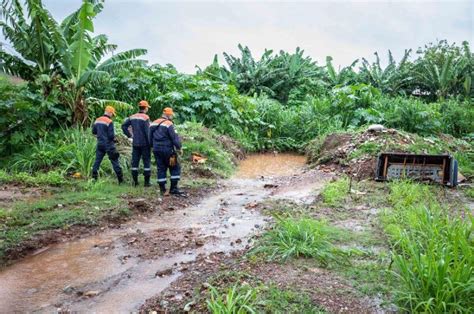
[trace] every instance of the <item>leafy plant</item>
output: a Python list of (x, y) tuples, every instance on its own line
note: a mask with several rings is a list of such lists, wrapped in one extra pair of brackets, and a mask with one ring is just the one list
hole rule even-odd
[(429, 98), (443, 100), (452, 95), (463, 95), (468, 99), (473, 97), (474, 93), (473, 79), (474, 55), (471, 53), (468, 41), (464, 41), (461, 47), (453, 45), (449, 45), (445, 39), (436, 43), (431, 43), (420, 49), (416, 52), (421, 56), (415, 62), (415, 71), (414, 73), (417, 84), (421, 90), (426, 93)]
[(413, 79), (412, 74), (412, 65), (408, 60), (411, 50), (405, 50), (404, 55), (398, 65), (393, 57), (392, 52), (388, 50), (388, 65), (384, 68), (381, 67), (379, 56), (377, 52), (374, 53), (376, 57), (376, 61), (371, 64), (363, 57), (359, 75), (361, 80), (381, 90), (382, 92), (393, 95), (402, 94), (407, 94), (407, 90), (411, 92), (408, 88)]
[[(60, 99), (72, 116), (72, 122), (83, 126), (87, 125), (90, 119), (88, 113), (89, 107), (93, 105), (103, 105), (106, 101), (86, 97), (87, 86), (91, 84), (103, 83), (117, 70), (131, 65), (144, 63), (136, 58), (145, 54), (146, 50), (138, 49), (121, 52), (110, 58), (102, 61), (103, 57), (108, 53), (115, 50), (116, 46), (107, 43), (106, 35), (91, 36), (94, 30), (93, 19), (103, 8), (103, 1), (84, 0), (80, 8), (68, 16), (59, 25), (52, 17), (48, 10), (44, 8), (41, 1), (29, 0), (25, 2), (25, 8), (16, 0), (5, 0), (2, 4), (2, 15), (5, 19), (0, 23), (5, 37), (12, 45), (18, 54), (11, 54), (4, 51), (0, 51), (2, 59), (7, 61), (0, 64), (4, 72), (19, 76), (28, 81), (40, 86), (43, 90), (43, 94), (47, 95), (56, 89)], [(125, 103), (114, 101), (115, 106), (126, 107)]]

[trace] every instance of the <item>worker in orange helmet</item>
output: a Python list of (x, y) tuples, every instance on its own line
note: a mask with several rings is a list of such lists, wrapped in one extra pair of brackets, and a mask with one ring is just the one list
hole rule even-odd
[[(139, 112), (127, 118), (122, 125), (122, 130), (127, 137), (132, 141), (132, 149), (131, 172), (134, 186), (138, 186), (138, 172), (140, 159), (143, 159), (144, 169), (144, 187), (150, 187), (151, 165), (151, 157), (149, 137), (150, 118), (147, 114), (149, 108), (152, 108), (146, 100), (143, 100), (138, 103), (139, 108)], [(131, 133), (129, 128), (131, 128)]]
[(111, 106), (107, 106), (105, 109), (104, 115), (96, 119), (92, 128), (92, 133), (97, 137), (96, 158), (93, 166), (92, 173), (93, 179), (97, 180), (98, 176), (98, 171), (105, 154), (107, 154), (112, 164), (114, 171), (116, 174), (119, 184), (123, 183), (123, 174), (119, 162), (119, 157), (120, 155), (115, 147), (115, 136), (114, 127), (112, 119), (116, 115), (115, 108)]
[(186, 196), (178, 187), (178, 183), (180, 179), (181, 169), (180, 165), (177, 159), (177, 151), (180, 151), (182, 147), (180, 138), (178, 136), (174, 128), (173, 120), (174, 113), (172, 108), (167, 107), (163, 111), (162, 117), (154, 121), (150, 126), (149, 140), (152, 146), (158, 170), (157, 176), (161, 194), (165, 194), (166, 190), (167, 172), (169, 168), (170, 174), (170, 194), (180, 196)]

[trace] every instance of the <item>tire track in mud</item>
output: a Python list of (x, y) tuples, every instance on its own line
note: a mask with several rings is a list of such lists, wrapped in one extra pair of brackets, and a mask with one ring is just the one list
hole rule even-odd
[[(85, 312), (128, 312), (136, 310), (147, 299), (161, 292), (180, 276), (180, 264), (194, 261), (199, 254), (207, 255), (218, 252), (228, 253), (245, 248), (250, 238), (261, 230), (268, 219), (255, 209), (257, 203), (273, 198), (283, 198), (298, 202), (310, 202), (314, 197), (314, 191), (322, 187), (330, 176), (317, 171), (308, 171), (302, 174), (303, 162), (284, 163), (284, 173), (299, 171), (299, 175), (261, 178), (235, 178), (221, 182), (219, 190), (211, 194), (196, 205), (157, 213), (145, 220), (126, 223), (123, 228), (71, 242), (54, 245), (37, 255), (28, 257), (0, 272), (0, 311), (28, 311), (51, 312), (58, 309)], [(278, 155), (271, 165), (278, 175)]]

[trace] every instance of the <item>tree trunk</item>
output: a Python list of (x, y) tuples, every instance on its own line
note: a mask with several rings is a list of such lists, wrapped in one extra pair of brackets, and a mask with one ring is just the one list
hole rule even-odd
[(74, 102), (73, 119), (73, 123), (76, 127), (77, 126), (87, 127), (89, 118), (87, 105), (82, 90), (80, 90), (77, 95)]

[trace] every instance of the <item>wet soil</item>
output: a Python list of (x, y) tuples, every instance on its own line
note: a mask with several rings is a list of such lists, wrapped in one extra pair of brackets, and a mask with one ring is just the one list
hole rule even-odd
[(0, 207), (5, 206), (13, 202), (23, 200), (29, 200), (33, 201), (42, 195), (47, 193), (44, 189), (29, 187), (25, 187), (20, 185), (10, 184), (5, 184), (0, 186)]
[[(237, 251), (229, 254), (215, 253), (208, 255), (199, 255), (195, 261), (180, 264), (178, 268), (183, 274), (176, 280), (161, 294), (150, 299), (141, 307), (140, 311), (145, 313), (153, 311), (160, 313), (184, 313), (186, 308), (198, 313), (206, 312), (207, 308), (201, 296), (208, 294), (207, 282), (212, 281), (214, 286), (231, 286), (240, 283), (236, 282), (229, 282), (225, 275), (234, 272), (247, 275), (249, 280), (275, 286), (280, 289), (298, 291), (304, 291), (314, 303), (323, 307), (331, 313), (376, 313), (380, 308), (368, 299), (361, 297), (348, 281), (325, 269), (315, 267), (310, 260), (301, 260), (295, 263), (288, 264), (272, 263), (253, 263), (242, 257), (243, 251)], [(233, 275), (233, 280), (238, 280)]]
[[(151, 198), (132, 198), (124, 197), (124, 202), (127, 202), (132, 216), (119, 216), (106, 213), (96, 225), (74, 225), (67, 228), (62, 228), (42, 231), (35, 234), (6, 251), (1, 261), (0, 270), (20, 259), (31, 254), (35, 255), (39, 252), (52, 247), (52, 245), (76, 240), (106, 232), (110, 230), (118, 229), (122, 228), (124, 223), (131, 219), (141, 219), (147, 216), (153, 215), (157, 212), (169, 210), (171, 208), (187, 207), (195, 203), (210, 191), (210, 187), (209, 188), (193, 189), (188, 190), (188, 198), (170, 198), (163, 202), (162, 198), (157, 197)], [(29, 202), (34, 202), (39, 199), (33, 191), (32, 194), (25, 193)], [(39, 197), (44, 197), (49, 194), (43, 191)]]
[(260, 233), (268, 220), (257, 208), (258, 203), (271, 198), (287, 198), (299, 202), (305, 202), (312, 197), (313, 190), (322, 187), (328, 176), (316, 171), (303, 173), (305, 159), (301, 156), (281, 154), (272, 154), (248, 159), (242, 162), (240, 170), (234, 178), (220, 182), (218, 189), (199, 201), (176, 203), (173, 197), (149, 201), (160, 204), (159, 208), (147, 206), (142, 200), (136, 202), (139, 211), (151, 213), (129, 222), (120, 224), (119, 228), (107, 229), (103, 232), (77, 240), (54, 244), (1, 271), (0, 282), (4, 283), (0, 288), (0, 311), (31, 311), (52, 312), (58, 309), (85, 312), (92, 310), (96, 312), (128, 312), (136, 310), (148, 299), (163, 291), (184, 272), (180, 264), (195, 261), (199, 255), (206, 256), (213, 254), (230, 253), (245, 249), (252, 237)]

